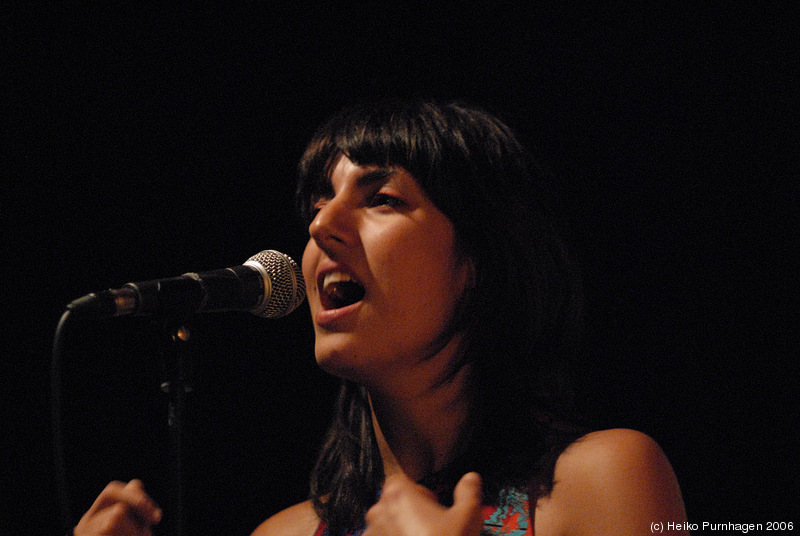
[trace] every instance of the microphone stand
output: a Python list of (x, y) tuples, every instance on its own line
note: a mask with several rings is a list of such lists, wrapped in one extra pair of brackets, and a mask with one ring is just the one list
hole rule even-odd
[[(171, 486), (170, 495), (170, 512), (175, 536), (184, 536), (186, 527), (184, 468), (184, 439), (187, 426), (187, 398), (192, 391), (193, 363), (193, 345), (189, 342), (191, 338), (189, 328), (181, 321), (170, 321), (162, 320), (159, 325), (161, 332), (159, 351), (165, 367), (166, 379), (161, 384), (161, 390), (169, 396), (168, 417), (167, 421), (170, 439)], [(74, 526), (69, 496), (64, 434), (63, 401), (63, 364), (67, 339), (74, 316), (68, 308), (62, 315), (54, 335), (51, 369), (51, 422), (53, 430), (55, 481), (63, 529), (71, 535)]]
[(184, 467), (184, 441), (187, 424), (187, 399), (193, 388), (191, 381), (193, 374), (193, 364), (190, 340), (192, 336), (187, 326), (179, 324), (178, 328), (166, 323), (162, 325), (162, 345), (161, 350), (168, 376), (161, 384), (161, 390), (169, 396), (168, 416), (167, 421), (170, 439), (171, 489), (170, 508), (173, 519), (173, 535), (184, 536), (186, 527)]

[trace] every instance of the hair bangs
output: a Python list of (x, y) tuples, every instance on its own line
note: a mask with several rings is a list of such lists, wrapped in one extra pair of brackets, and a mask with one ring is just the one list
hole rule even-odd
[(306, 150), (298, 166), (299, 176), (297, 195), (298, 208), (302, 217), (309, 222), (312, 217), (314, 199), (331, 194), (330, 175), (340, 156), (345, 156), (354, 163), (362, 166), (401, 167), (410, 173), (425, 191), (429, 193), (430, 179), (438, 165), (440, 150), (439, 133), (444, 126), (430, 114), (420, 114), (417, 107), (386, 103), (381, 106), (357, 107), (346, 110), (332, 118), (319, 129)]

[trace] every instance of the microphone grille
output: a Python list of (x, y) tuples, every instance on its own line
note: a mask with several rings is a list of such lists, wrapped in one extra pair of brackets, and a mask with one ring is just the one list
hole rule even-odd
[(246, 263), (256, 263), (265, 269), (271, 283), (271, 292), (265, 305), (258, 311), (253, 312), (259, 316), (267, 318), (277, 318), (287, 315), (296, 309), (305, 299), (306, 291), (301, 269), (293, 259), (287, 255), (274, 250), (265, 250), (250, 257)]

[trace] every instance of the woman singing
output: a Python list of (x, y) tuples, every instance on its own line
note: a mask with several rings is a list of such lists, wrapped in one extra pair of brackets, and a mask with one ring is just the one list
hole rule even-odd
[[(622, 429), (585, 432), (564, 423), (559, 412), (563, 400), (559, 372), (578, 344), (581, 308), (577, 278), (546, 205), (546, 179), (509, 129), (495, 117), (472, 107), (421, 102), (393, 103), (351, 108), (333, 117), (316, 134), (299, 164), (298, 204), (310, 227), (302, 264), (315, 334), (315, 356), (320, 367), (343, 380), (336, 414), (311, 478), (311, 499), (274, 515), (255, 530), (254, 536), (293, 535), (437, 536), (454, 535), (644, 535), (660, 522), (666, 531), (686, 520), (680, 489), (669, 463), (656, 443), (643, 433)], [(161, 515), (138, 481), (110, 484), (75, 529), (75, 536), (103, 534), (146, 534)]]

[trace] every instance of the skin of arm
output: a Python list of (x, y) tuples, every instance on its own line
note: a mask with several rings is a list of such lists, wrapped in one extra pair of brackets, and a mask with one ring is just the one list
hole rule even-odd
[(265, 521), (257, 527), (251, 536), (312, 536), (315, 532), (320, 522), (320, 518), (316, 515), (311, 501), (307, 501), (288, 508), (276, 514)]
[(664, 453), (655, 441), (643, 433), (625, 429), (611, 429), (588, 434), (569, 447), (560, 457), (555, 467), (555, 485), (550, 496), (538, 501), (536, 515), (536, 534), (589, 536), (607, 534), (626, 536), (652, 534), (652, 523), (662, 523), (666, 534), (689, 534), (684, 530), (667, 531), (669, 521), (679, 527), (686, 522), (685, 508), (676, 477)]

